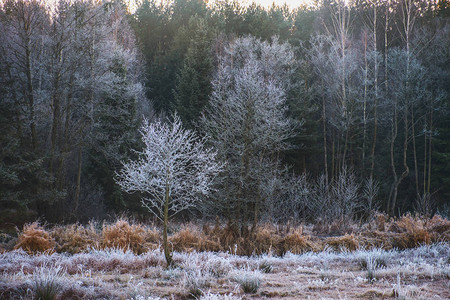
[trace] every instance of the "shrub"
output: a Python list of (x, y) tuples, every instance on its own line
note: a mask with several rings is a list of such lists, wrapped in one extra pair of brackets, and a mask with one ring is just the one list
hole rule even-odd
[(145, 232), (144, 228), (140, 225), (130, 225), (127, 220), (119, 219), (115, 224), (109, 225), (104, 225), (102, 231), (102, 244), (103, 248), (118, 248), (124, 250), (130, 249), (132, 251), (137, 254), (141, 254), (145, 250), (143, 246), (144, 242)]
[(25, 224), (22, 233), (19, 234), (18, 241), (14, 249), (18, 249), (20, 248), (24, 250), (30, 254), (34, 254), (40, 252), (53, 252), (55, 245), (55, 241), (51, 237), (49, 233), (37, 222), (34, 222), (30, 224)]

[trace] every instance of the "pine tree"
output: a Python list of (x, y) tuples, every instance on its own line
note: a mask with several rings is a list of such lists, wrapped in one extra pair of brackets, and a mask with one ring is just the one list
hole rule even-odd
[(183, 67), (180, 72), (175, 92), (176, 108), (185, 126), (190, 127), (198, 120), (201, 112), (207, 103), (211, 90), (211, 76), (212, 70), (211, 45), (211, 34), (203, 18), (192, 17), (189, 23), (189, 29), (193, 31), (188, 50), (185, 58)]

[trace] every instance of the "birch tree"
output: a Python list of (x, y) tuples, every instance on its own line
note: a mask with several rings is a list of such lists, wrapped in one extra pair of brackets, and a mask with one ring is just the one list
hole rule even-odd
[(217, 161), (217, 153), (205, 146), (207, 139), (197, 137), (193, 131), (183, 129), (179, 116), (175, 115), (173, 121), (169, 123), (158, 122), (150, 123), (145, 119), (140, 131), (145, 148), (138, 153), (139, 159), (123, 163), (123, 168), (117, 175), (116, 183), (127, 193), (139, 192), (143, 193), (142, 205), (163, 222), (163, 245), (167, 264), (172, 265), (172, 259), (167, 239), (167, 228), (169, 219), (180, 212), (195, 206), (201, 201), (200, 195), (207, 195), (211, 192), (213, 180), (222, 169), (224, 165)]

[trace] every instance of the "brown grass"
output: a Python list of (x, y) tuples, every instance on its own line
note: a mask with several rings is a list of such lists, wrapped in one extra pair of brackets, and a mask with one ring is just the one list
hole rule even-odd
[(247, 239), (246, 244), (248, 245), (253, 249), (248, 249), (247, 252), (253, 252), (258, 255), (266, 253), (279, 252), (279, 245), (281, 241), (280, 235), (279, 237), (274, 230), (273, 226), (265, 225), (265, 226), (257, 228), (251, 236)]
[(145, 238), (145, 231), (142, 225), (138, 224), (130, 225), (128, 221), (123, 219), (119, 219), (116, 223), (109, 225), (104, 225), (102, 231), (102, 239), (101, 246), (104, 248), (117, 248), (125, 250), (129, 249), (135, 253), (138, 254), (145, 252), (144, 244)]
[[(324, 233), (317, 227), (323, 227), (320, 222), (314, 226), (278, 226), (271, 224), (263, 224), (250, 230), (244, 226), (241, 230), (236, 223), (228, 222), (224, 227), (216, 220), (215, 224), (196, 225), (191, 223), (183, 225), (181, 230), (168, 238), (173, 250), (187, 252), (194, 251), (227, 251), (239, 255), (259, 255), (267, 253), (283, 255), (287, 252), (296, 253), (303, 253), (307, 251), (321, 251), (328, 246), (338, 251), (344, 248), (353, 251), (361, 247), (368, 248), (401, 249), (412, 248), (425, 244), (450, 241), (450, 221), (439, 216), (428, 219), (406, 215), (398, 219), (389, 219), (384, 215), (376, 215), (368, 224), (353, 229), (354, 233), (331, 237), (314, 234), (314, 232)], [(123, 218), (112, 224), (104, 224), (101, 233), (92, 222), (87, 227), (79, 224), (65, 225), (59, 225), (47, 231), (37, 222), (25, 225), (14, 248), (22, 248), (31, 253), (50, 251), (74, 253), (83, 252), (91, 248), (111, 248), (129, 249), (138, 254), (161, 247), (161, 236), (155, 228), (141, 224), (132, 224)], [(0, 252), (12, 249), (4, 241), (0, 246)], [(329, 232), (331, 228), (326, 225), (325, 231)]]
[(359, 243), (354, 234), (346, 234), (346, 235), (338, 237), (327, 238), (325, 241), (325, 244), (332, 247), (334, 250), (339, 251), (342, 249), (346, 249), (350, 251), (354, 251), (359, 248)]
[(58, 226), (54, 227), (51, 231), (51, 236), (55, 240), (57, 244), (56, 248), (57, 252), (65, 252), (73, 254), (83, 252), (91, 248), (99, 248), (100, 235), (96, 232), (95, 225), (91, 222), (85, 227), (79, 224), (73, 224), (65, 226)]
[(392, 238), (392, 246), (399, 249), (414, 248), (423, 244), (429, 244), (431, 240), (430, 239), (430, 235), (428, 231), (423, 224), (426, 222), (418, 217), (412, 217), (409, 213), (396, 221), (395, 220), (391, 222), (389, 229), (393, 233)]
[(310, 251), (319, 251), (322, 247), (318, 244), (311, 241), (309, 236), (302, 235), (302, 230), (297, 230), (292, 233), (290, 233), (283, 237), (280, 243), (280, 255), (284, 255), (288, 251), (295, 254), (299, 254)]
[(201, 233), (197, 231), (192, 233), (192, 230), (188, 228), (184, 228), (169, 238), (169, 243), (174, 251), (182, 252), (181, 251), (187, 252), (191, 252), (198, 249), (201, 243)]
[(18, 249), (20, 248), (30, 254), (35, 254), (40, 252), (44, 252), (49, 253), (53, 252), (55, 247), (55, 242), (48, 232), (36, 221), (32, 223), (24, 225), (23, 230), (19, 235), (17, 244), (15, 245), (14, 249)]
[(385, 231), (386, 221), (386, 215), (380, 213), (375, 216), (376, 229), (379, 231)]

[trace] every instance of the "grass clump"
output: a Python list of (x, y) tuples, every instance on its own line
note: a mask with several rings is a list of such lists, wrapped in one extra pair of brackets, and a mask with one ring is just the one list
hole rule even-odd
[(318, 246), (313, 244), (310, 240), (308, 236), (303, 235), (301, 230), (297, 230), (292, 233), (290, 233), (283, 237), (281, 240), (279, 248), (279, 255), (283, 255), (288, 252), (295, 254), (301, 254), (305, 252), (318, 250)]
[(64, 273), (61, 267), (59, 266), (55, 268), (42, 267), (38, 269), (33, 275), (33, 291), (36, 299), (43, 300), (55, 300), (62, 287), (60, 282), (60, 278)]
[(116, 223), (109, 225), (104, 225), (102, 231), (102, 244), (103, 248), (116, 248), (124, 250), (130, 250), (137, 254), (140, 254), (144, 252), (145, 248), (143, 247), (145, 239), (145, 231), (142, 225), (136, 224), (131, 226), (128, 221), (123, 219), (119, 219)]
[(183, 285), (187, 292), (189, 296), (196, 298), (197, 298), (202, 295), (204, 290), (209, 286), (209, 278), (208, 274), (205, 273), (198, 269), (188, 269), (184, 274), (183, 281)]
[(17, 244), (15, 245), (14, 249), (18, 249), (20, 248), (30, 254), (42, 253), (44, 252), (49, 253), (53, 252), (55, 245), (55, 241), (51, 237), (49, 233), (36, 221), (30, 224), (25, 224), (22, 231), (19, 235)]
[(373, 283), (376, 279), (376, 269), (378, 268), (378, 264), (376, 258), (372, 256), (368, 255), (366, 259), (367, 277), (367, 279), (369, 283)]
[(266, 259), (264, 259), (260, 261), (258, 268), (261, 272), (266, 273), (272, 273), (273, 271), (273, 267), (270, 262)]
[(87, 227), (85, 227), (79, 224), (73, 224), (65, 226), (57, 226), (53, 228), (51, 232), (51, 236), (55, 239), (57, 245), (56, 249), (58, 253), (64, 252), (72, 254), (81, 253), (94, 248), (98, 248), (99, 246), (100, 237), (95, 228), (95, 224), (91, 222)]
[(196, 249), (197, 249), (201, 241), (200, 238), (200, 233), (198, 232), (192, 232), (192, 230), (188, 228), (184, 228), (169, 238), (169, 241), (173, 248), (173, 251), (184, 252), (191, 252)]
[(244, 293), (248, 293), (253, 294), (257, 293), (258, 290), (261, 284), (262, 278), (262, 274), (258, 271), (241, 271), (236, 274), (234, 278), (236, 282), (240, 285), (240, 287)]
[(338, 251), (345, 250), (354, 251), (359, 248), (359, 243), (354, 234), (346, 234), (346, 235), (338, 237), (334, 237), (326, 239), (325, 243), (327, 244), (325, 245), (331, 246), (334, 250)]

